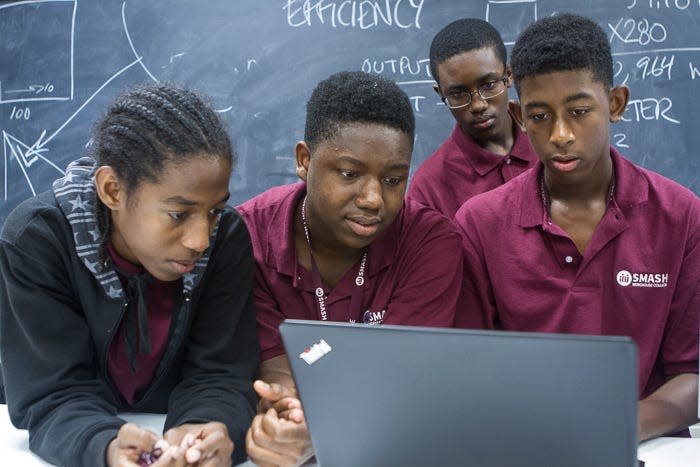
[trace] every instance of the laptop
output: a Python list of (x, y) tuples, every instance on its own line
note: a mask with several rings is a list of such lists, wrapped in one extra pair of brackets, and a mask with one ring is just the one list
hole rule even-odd
[(288, 319), (279, 326), (304, 411), (319, 466), (458, 466), (495, 467), (589, 466), (637, 467), (637, 347), (628, 337), (595, 336), (446, 329), (386, 325), (376, 326)]

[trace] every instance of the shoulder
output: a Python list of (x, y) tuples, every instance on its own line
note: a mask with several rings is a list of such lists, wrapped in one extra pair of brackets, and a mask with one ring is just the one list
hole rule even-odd
[(13, 210), (6, 219), (0, 235), (2, 242), (17, 246), (43, 242), (50, 238), (70, 236), (70, 227), (68, 222), (58, 205), (52, 191), (47, 191), (24, 201)]
[(623, 197), (628, 203), (643, 202), (649, 215), (664, 217), (682, 223), (689, 222), (700, 223), (700, 198), (687, 188), (674, 181), (651, 170), (639, 166), (623, 157), (620, 157), (618, 167), (621, 172), (621, 182), (628, 185), (620, 188), (624, 191)]
[(287, 209), (289, 209), (295, 198), (304, 190), (305, 184), (301, 182), (292, 184), (273, 187), (243, 203), (237, 206), (236, 209), (249, 225), (249, 229), (253, 230), (262, 221), (268, 221)]
[(450, 159), (456, 156), (461, 159), (462, 151), (457, 143), (455, 136), (455, 132), (459, 129), (457, 127), (452, 132), (431, 155), (424, 160), (416, 170), (413, 180), (420, 180), (424, 178), (431, 178), (440, 175), (444, 173), (443, 167), (447, 164)]
[(441, 238), (449, 242), (458, 237), (458, 233), (456, 227), (447, 217), (431, 208), (411, 199), (406, 199), (401, 212), (397, 218), (395, 234), (401, 238), (399, 244), (410, 244), (421, 245), (425, 240), (432, 239)]
[(522, 223), (524, 215), (528, 218), (537, 217), (541, 206), (540, 196), (538, 188), (538, 171), (536, 167), (531, 168), (504, 184), (490, 191), (479, 194), (467, 200), (456, 212), (453, 220), (462, 232), (475, 230), (489, 232), (495, 235)]
[(537, 174), (536, 169), (530, 168), (523, 173), (512, 179), (506, 183), (495, 188), (489, 191), (478, 194), (467, 200), (460, 208), (458, 212), (471, 211), (478, 212), (482, 214), (492, 214), (500, 212), (519, 211), (525, 193), (530, 193), (537, 190)]

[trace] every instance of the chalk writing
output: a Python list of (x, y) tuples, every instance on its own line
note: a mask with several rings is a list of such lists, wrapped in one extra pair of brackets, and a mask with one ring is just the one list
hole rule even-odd
[(672, 100), (666, 96), (659, 99), (655, 98), (634, 99), (629, 101), (622, 120), (628, 122), (634, 121), (637, 122), (662, 119), (680, 125), (680, 121), (669, 115), (673, 104)]
[(373, 59), (367, 58), (363, 60), (361, 70), (367, 73), (381, 74), (388, 73), (402, 75), (409, 75), (414, 76), (422, 74), (429, 78), (432, 78), (430, 71), (429, 58), (413, 60), (406, 56), (400, 56), (402, 57), (383, 60), (381, 59)]
[[(695, 3), (693, 0), (653, 0), (643, 1), (638, 3), (637, 0), (632, 0), (630, 4), (627, 5), (627, 9), (632, 9), (638, 6), (645, 6), (651, 9), (676, 9), (681, 11), (685, 10)], [(700, 1), (698, 1), (696, 5), (700, 6)]]
[(614, 143), (618, 148), (629, 148), (629, 145), (625, 142), (627, 137), (626, 134), (622, 133), (617, 133), (613, 135)]
[(689, 62), (690, 74), (692, 80), (693, 80), (697, 77), (700, 77), (700, 70), (694, 66), (692, 62)]
[(659, 77), (665, 73), (668, 80), (672, 80), (672, 70), (675, 57), (674, 55), (669, 56), (663, 55), (660, 60), (658, 55), (653, 58), (653, 60), (648, 56), (643, 57), (637, 61), (636, 66), (641, 69), (642, 73), (641, 78), (645, 79), (650, 76)]
[(612, 32), (610, 39), (611, 44), (615, 38), (625, 44), (634, 43), (641, 45), (646, 45), (651, 42), (660, 43), (666, 40), (667, 36), (666, 28), (661, 23), (657, 22), (650, 23), (646, 18), (638, 20), (630, 18), (626, 19), (621, 17), (615, 25), (607, 23)]
[(413, 28), (420, 29), (420, 17), (423, 6), (424, 0), (346, 0), (342, 1), (322, 0), (287, 0), (285, 7), (288, 25), (293, 27), (312, 26), (316, 21), (321, 24), (330, 24), (331, 28), (345, 27), (367, 29), (383, 25), (388, 26), (393, 26), (404, 29)]
[(13, 106), (10, 116), (10, 120), (19, 120), (23, 119), (25, 120), (29, 120), (31, 115), (30, 108), (28, 107), (22, 107), (18, 108), (15, 106)]

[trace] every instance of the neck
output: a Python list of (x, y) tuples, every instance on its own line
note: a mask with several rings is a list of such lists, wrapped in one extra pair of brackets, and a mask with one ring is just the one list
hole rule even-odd
[(319, 265), (333, 263), (341, 265), (351, 265), (358, 261), (365, 250), (363, 249), (343, 248), (336, 244), (324, 241), (324, 237), (320, 223), (315, 221), (315, 217), (309, 208), (307, 202), (306, 211), (306, 229), (305, 229), (303, 212), (304, 204), (304, 199), (298, 205), (295, 215), (295, 243), (297, 247), (298, 255), (301, 262), (305, 267), (310, 265), (310, 255), (313, 254), (315, 259)]
[(472, 137), (476, 144), (485, 149), (495, 154), (501, 155), (505, 155), (509, 154), (514, 143), (513, 121), (510, 114), (506, 114), (505, 118), (495, 123), (501, 127), (496, 129), (495, 134), (483, 140), (478, 140)]
[(554, 176), (545, 168), (544, 173), (544, 184), (550, 198), (563, 201), (578, 202), (586, 202), (607, 197), (613, 180), (613, 167), (611, 158), (608, 157), (601, 160), (600, 166), (595, 169), (589, 177), (583, 180), (567, 183), (561, 180), (561, 178)]

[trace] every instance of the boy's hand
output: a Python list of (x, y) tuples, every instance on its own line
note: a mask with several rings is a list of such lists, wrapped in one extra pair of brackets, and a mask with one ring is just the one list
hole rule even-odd
[(216, 467), (223, 466), (227, 467), (231, 465), (231, 457), (234, 447), (225, 425), (219, 422), (210, 422), (198, 424), (185, 424), (168, 430), (163, 437), (170, 446), (163, 450), (163, 454), (153, 467), (178, 467), (188, 465), (192, 465), (200, 467)]
[(311, 457), (313, 450), (300, 402), (296, 397), (296, 390), (277, 384), (268, 384), (259, 380), (254, 383), (254, 388), (261, 398), (259, 406), (259, 412), (264, 411), (255, 417), (246, 437), (246, 446), (248, 454), (254, 463), (260, 466), (295, 466)]
[(106, 459), (108, 467), (139, 467), (138, 461), (143, 452), (151, 452), (159, 441), (160, 437), (152, 432), (142, 428), (135, 424), (128, 423), (121, 426), (116, 438), (109, 443), (106, 454)]

